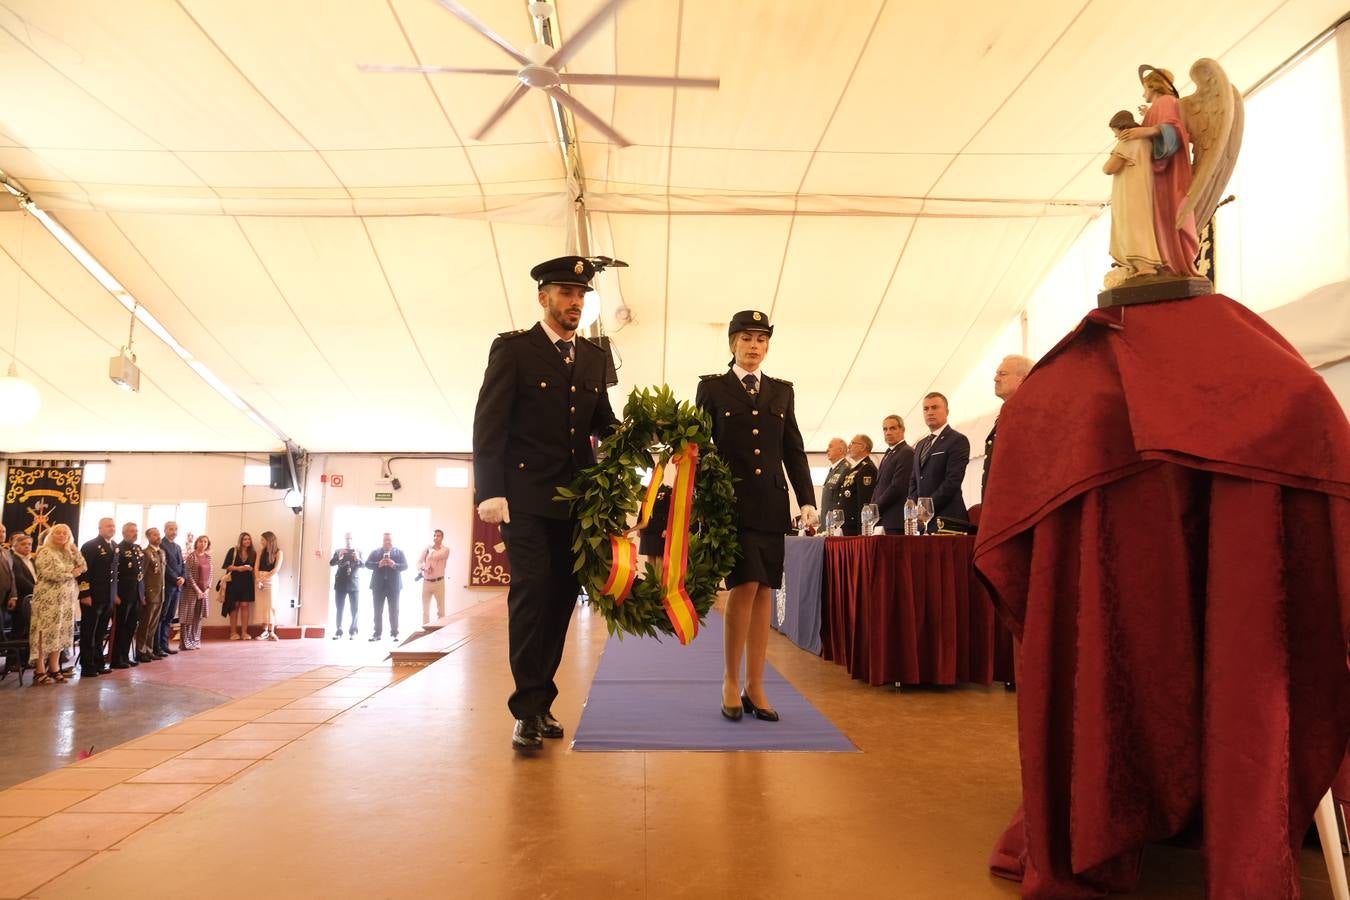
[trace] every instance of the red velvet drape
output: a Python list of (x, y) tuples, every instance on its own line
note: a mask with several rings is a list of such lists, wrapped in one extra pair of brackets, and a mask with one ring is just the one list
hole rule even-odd
[(1023, 640), (1018, 698), (1024, 804), (990, 860), (997, 874), (1022, 879), (1024, 897), (1090, 897), (1134, 887), (1143, 844), (1175, 834), (1201, 817), (1210, 896), (1290, 897), (1299, 895), (1297, 852), (1318, 801), (1332, 782), (1350, 739), (1350, 426), (1322, 380), (1260, 319), (1226, 297), (1212, 297), (1094, 313), (1040, 364), (1003, 410), (975, 561), (1002, 613)]

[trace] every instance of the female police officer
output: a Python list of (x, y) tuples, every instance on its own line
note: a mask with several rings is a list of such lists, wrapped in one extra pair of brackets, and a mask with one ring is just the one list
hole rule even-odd
[[(733, 364), (726, 373), (701, 376), (695, 402), (711, 416), (715, 449), (726, 459), (734, 477), (739, 531), (740, 557), (725, 581), (730, 592), (725, 615), (725, 666), (721, 714), (738, 721), (744, 711), (769, 722), (779, 720), (764, 694), (763, 678), (772, 606), (772, 590), (781, 586), (784, 560), (784, 537), (791, 527), (786, 483), (790, 481), (806, 525), (816, 521), (815, 497), (803, 441), (795, 419), (792, 383), (762, 375), (759, 369), (768, 351), (773, 328), (763, 312), (749, 310), (736, 313), (727, 329)], [(744, 694), (739, 681), (743, 656), (746, 664)]]

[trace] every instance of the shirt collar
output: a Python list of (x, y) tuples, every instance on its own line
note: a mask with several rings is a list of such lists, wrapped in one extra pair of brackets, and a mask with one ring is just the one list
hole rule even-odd
[(931, 432), (931, 436), (934, 441), (948, 428), (948, 425), (943, 425), (935, 431)]
[[(552, 343), (556, 346), (557, 341), (564, 340), (548, 323), (546, 320), (540, 320), (540, 323)], [(573, 338), (567, 342), (572, 343), (575, 341), (575, 333)]]
[(756, 370), (754, 373), (744, 369), (737, 364), (733, 364), (732, 370), (738, 381), (744, 382), (745, 375), (751, 375), (755, 377), (758, 383), (763, 381), (763, 377), (762, 370)]

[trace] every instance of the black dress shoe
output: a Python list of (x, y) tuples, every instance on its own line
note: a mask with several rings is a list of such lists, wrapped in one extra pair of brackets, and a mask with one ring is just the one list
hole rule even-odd
[(742, 696), (742, 705), (745, 712), (752, 715), (756, 718), (761, 720), (774, 722), (779, 721), (779, 715), (776, 710), (757, 707), (744, 693)]
[(179, 651), (171, 648), (162, 648), (159, 652), (165, 655), (176, 655)]
[(154, 660), (150, 654), (142, 653), (136, 656), (136, 661), (139, 663), (146, 663)]
[(541, 726), (541, 736), (548, 739), (560, 739), (564, 737), (565, 732), (561, 723), (548, 711), (541, 718), (542, 728)]
[(82, 670), (80, 674), (82, 678), (95, 678), (99, 676), (100, 672), (95, 670)]
[(135, 658), (130, 658), (125, 662), (131, 667), (138, 667), (139, 663)]
[(512, 742), (513, 750), (524, 751), (539, 749), (543, 743), (542, 733), (543, 723), (542, 716), (529, 716), (522, 719), (517, 720), (513, 733)]
[(104, 664), (100, 670), (100, 674), (109, 674), (112, 670), (112, 664)]
[(113, 669), (120, 670), (130, 668), (130, 664), (118, 661), (120, 662), (113, 663), (111, 667)]

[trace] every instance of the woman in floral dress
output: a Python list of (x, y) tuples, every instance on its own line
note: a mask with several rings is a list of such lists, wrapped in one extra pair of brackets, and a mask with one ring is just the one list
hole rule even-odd
[(63, 683), (67, 680), (60, 670), (59, 653), (73, 648), (74, 612), (78, 590), (77, 579), (87, 568), (68, 526), (59, 523), (49, 531), (34, 559), (36, 582), (31, 606), (30, 637), (31, 656), (36, 670), (35, 685)]

